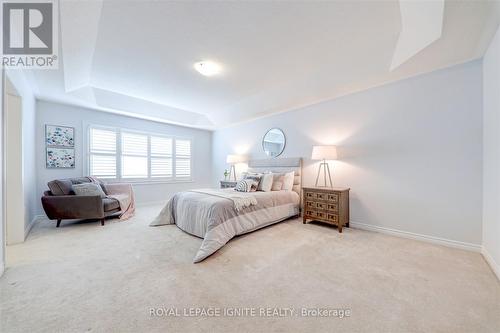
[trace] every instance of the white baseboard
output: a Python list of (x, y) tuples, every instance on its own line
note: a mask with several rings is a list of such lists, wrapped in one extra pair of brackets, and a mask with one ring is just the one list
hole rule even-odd
[(422, 241), (435, 244), (461, 249), (467, 250), (475, 252), (481, 252), (481, 245), (463, 242), (441, 238), (438, 237), (420, 234), (394, 229), (372, 225), (357, 222), (350, 220), (350, 226), (356, 228), (371, 231), (377, 232), (394, 236), (416, 240)]
[(483, 256), (485, 260), (489, 265), (499, 281), (500, 281), (500, 266), (491, 255), (484, 246), (482, 246), (481, 253)]
[(35, 223), (44, 218), (45, 218), (45, 215), (35, 215), (30, 223), (30, 224), (25, 227), (24, 239), (26, 240), (30, 232), (35, 224)]

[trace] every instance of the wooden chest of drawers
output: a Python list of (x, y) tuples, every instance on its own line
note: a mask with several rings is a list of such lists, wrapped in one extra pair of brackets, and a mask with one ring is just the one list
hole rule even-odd
[(303, 214), (303, 221), (304, 225), (308, 220), (313, 220), (323, 222), (337, 226), (340, 233), (344, 226), (349, 227), (349, 188), (338, 188), (316, 187), (303, 187), (303, 201), (304, 205)]

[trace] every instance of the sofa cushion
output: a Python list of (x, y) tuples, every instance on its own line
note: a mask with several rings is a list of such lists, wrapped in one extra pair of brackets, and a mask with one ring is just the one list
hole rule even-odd
[(73, 190), (72, 189), (72, 183), (70, 179), (62, 179), (58, 180), (54, 180), (48, 183), (48, 186), (51, 191), (53, 195), (57, 196), (74, 194)]
[(100, 197), (105, 199), (106, 195), (99, 184), (93, 183), (84, 183), (82, 184), (73, 184), (72, 188), (75, 194), (75, 195), (84, 196), (100, 196)]
[(104, 198), (103, 201), (104, 207), (104, 211), (106, 212), (118, 209), (120, 209), (120, 205), (118, 201), (118, 200), (111, 198)]
[(53, 195), (57, 196), (64, 195), (73, 195), (75, 194), (71, 186), (75, 184), (90, 183), (91, 179), (87, 177), (79, 177), (77, 178), (59, 179), (51, 181), (47, 184)]

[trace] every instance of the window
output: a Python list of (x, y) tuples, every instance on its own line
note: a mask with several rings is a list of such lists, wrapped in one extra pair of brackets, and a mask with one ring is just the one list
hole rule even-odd
[(175, 171), (176, 177), (191, 177), (191, 142), (188, 140), (176, 140), (176, 166)]
[(172, 138), (161, 137), (151, 136), (151, 177), (173, 177), (173, 155)]
[(125, 132), (121, 132), (121, 139), (122, 147), (121, 152), (122, 178), (148, 178), (148, 135), (138, 134)]
[(89, 126), (88, 164), (90, 175), (101, 178), (124, 180), (148, 180), (152, 181), (171, 180), (191, 180), (191, 156), (192, 142), (188, 139), (183, 139), (156, 134), (142, 133), (130, 130)]
[(89, 169), (91, 175), (104, 178), (116, 178), (117, 174), (116, 157), (116, 146), (117, 148), (116, 132), (114, 131), (100, 129), (94, 128), (90, 128), (90, 145), (89, 143), (90, 150)]

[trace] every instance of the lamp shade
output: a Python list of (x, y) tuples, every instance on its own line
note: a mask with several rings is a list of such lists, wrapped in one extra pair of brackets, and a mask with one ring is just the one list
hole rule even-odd
[(227, 155), (226, 163), (231, 164), (241, 163), (246, 161), (246, 156), (244, 155)]
[(332, 145), (322, 145), (318, 146), (313, 146), (312, 154), (311, 159), (316, 160), (336, 160), (337, 158), (337, 151), (336, 146)]

